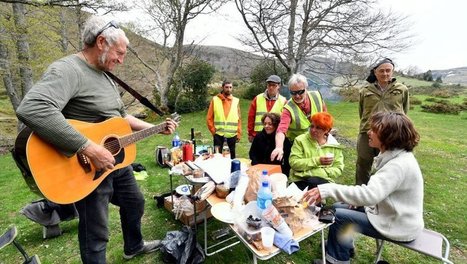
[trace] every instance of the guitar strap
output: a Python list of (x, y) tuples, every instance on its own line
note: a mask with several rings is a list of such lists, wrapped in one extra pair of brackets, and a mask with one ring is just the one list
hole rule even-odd
[(141, 103), (159, 115), (163, 117), (164, 113), (150, 102), (147, 98), (143, 96), (133, 89), (127, 84), (109, 71), (106, 71), (105, 73), (133, 96)]

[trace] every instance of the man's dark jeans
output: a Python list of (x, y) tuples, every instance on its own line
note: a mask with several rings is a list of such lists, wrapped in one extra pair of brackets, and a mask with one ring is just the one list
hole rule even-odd
[(92, 193), (82, 200), (79, 201), (75, 204), (79, 214), (79, 239), (81, 258), (84, 264), (93, 263), (106, 263), (106, 245), (109, 239), (108, 222), (108, 211), (109, 203), (119, 206), (120, 217), (124, 243), (124, 252), (131, 255), (143, 247), (143, 241), (141, 231), (141, 219), (144, 212), (144, 198), (137, 184), (130, 165), (108, 175), (96, 189)]
[(221, 153), (225, 137), (227, 139), (227, 143), (230, 151), (230, 157), (231, 159), (235, 159), (236, 157), (236, 144), (237, 138), (236, 136), (229, 138), (215, 134), (213, 137), (214, 147), (218, 146)]

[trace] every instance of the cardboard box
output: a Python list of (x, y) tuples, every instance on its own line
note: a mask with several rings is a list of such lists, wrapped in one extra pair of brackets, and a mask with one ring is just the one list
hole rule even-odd
[[(208, 219), (213, 216), (212, 215), (210, 209), (206, 210), (207, 202), (205, 201), (197, 201), (196, 204), (196, 213), (197, 211), (196, 219), (196, 223), (198, 224), (204, 221), (204, 215)], [(193, 226), (194, 224), (194, 214), (189, 214), (183, 213), (178, 220), (182, 222), (182, 223), (186, 225)], [(168, 196), (164, 198), (164, 207), (170, 212), (172, 212), (173, 207), (172, 206), (172, 197)], [(173, 202), (176, 203), (180, 198), (180, 197), (173, 195)]]
[(280, 165), (268, 164), (257, 164), (252, 166), (251, 167), (250, 165), (249, 170), (256, 170), (260, 171), (267, 170), (269, 175), (276, 173), (282, 173)]

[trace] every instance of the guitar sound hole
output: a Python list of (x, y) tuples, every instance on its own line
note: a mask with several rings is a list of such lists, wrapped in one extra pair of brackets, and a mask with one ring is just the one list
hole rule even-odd
[(104, 147), (111, 152), (112, 155), (116, 155), (120, 150), (121, 149), (119, 140), (117, 139), (119, 138), (111, 137), (109, 138), (107, 138), (104, 143)]

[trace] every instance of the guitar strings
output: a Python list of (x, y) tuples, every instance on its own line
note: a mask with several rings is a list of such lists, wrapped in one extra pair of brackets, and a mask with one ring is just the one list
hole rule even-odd
[[(122, 148), (121, 140), (120, 140), (117, 138), (109, 142), (105, 142), (104, 145), (104, 147), (112, 153), (116, 153), (118, 150)], [(155, 126), (147, 129), (147, 130), (142, 130), (132, 134), (119, 138), (124, 140), (128, 138), (136, 137), (136, 135), (144, 134), (151, 130), (151, 132), (154, 130), (160, 130), (164, 124), (165, 123), (161, 123), (161, 124)], [(149, 133), (147, 134), (151, 134), (153, 133)]]

